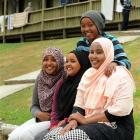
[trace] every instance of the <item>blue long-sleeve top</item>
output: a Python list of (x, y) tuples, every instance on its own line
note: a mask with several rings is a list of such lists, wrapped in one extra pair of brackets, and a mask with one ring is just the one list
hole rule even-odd
[[(127, 56), (127, 55), (124, 51), (123, 47), (120, 43), (117, 38), (110, 34), (108, 34), (104, 32), (102, 35), (102, 37), (104, 37), (110, 39), (112, 41), (114, 48), (114, 61), (112, 62), (115, 62), (119, 65), (125, 66), (128, 70), (129, 69), (131, 68), (131, 64), (128, 59)], [(77, 42), (76, 50), (83, 50), (89, 52), (90, 43), (89, 42), (84, 36), (83, 38), (79, 38), (81, 39)]]

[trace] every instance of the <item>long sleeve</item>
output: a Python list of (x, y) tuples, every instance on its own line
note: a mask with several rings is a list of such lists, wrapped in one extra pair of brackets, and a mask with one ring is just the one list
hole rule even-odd
[(83, 115), (84, 117), (85, 113), (85, 110), (79, 107), (74, 106), (72, 112), (73, 113), (77, 113), (77, 112)]
[[(115, 62), (119, 65), (125, 66), (128, 70), (129, 69), (131, 68), (131, 64), (128, 59), (127, 56), (127, 55), (124, 51), (123, 47), (115, 37), (109, 34), (105, 33), (104, 32), (102, 36), (111, 40), (114, 46), (114, 62)], [(83, 50), (89, 52), (89, 49), (90, 45), (87, 39), (85, 38), (79, 38), (81, 39), (77, 42), (76, 49), (77, 50)]]
[(133, 109), (130, 113), (130, 114), (124, 116), (119, 116), (113, 115), (108, 112), (108, 110), (106, 110), (105, 113), (105, 115), (110, 122), (117, 122), (126, 118), (126, 117), (130, 117), (128, 116), (131, 115), (133, 111)]
[(61, 79), (60, 79), (57, 84), (56, 87), (53, 97), (52, 102), (52, 106), (51, 119), (51, 127), (54, 127), (52, 126), (57, 125), (60, 120), (59, 119), (57, 107), (58, 107), (57, 98), (58, 98), (59, 90), (62, 84), (63, 80)]
[(87, 79), (86, 76), (87, 78), (87, 73), (89, 73), (90, 69), (88, 69), (83, 75), (77, 88), (77, 92), (75, 100), (74, 107), (78, 107), (84, 109), (85, 103), (85, 97), (88, 95), (84, 92), (86, 91), (85, 84), (84, 84)]
[(36, 79), (34, 88), (32, 98), (32, 103), (31, 110), (33, 117), (36, 117), (37, 113), (41, 111), (39, 103), (38, 94), (38, 89), (37, 91), (38, 84), (38, 80)]
[(114, 46), (114, 62), (115, 62), (119, 65), (125, 66), (128, 70), (129, 69), (131, 68), (131, 64), (128, 59), (127, 56), (127, 55), (124, 51), (123, 47), (115, 37), (109, 34), (104, 33), (103, 36), (111, 40)]
[(75, 101), (74, 106), (77, 107), (84, 109), (83, 106), (84, 108), (84, 93), (81, 93), (82, 91), (79, 92), (79, 90), (77, 90), (77, 93)]
[[(119, 67), (115, 70), (118, 71), (110, 77), (108, 81), (111, 81), (108, 83), (112, 83), (112, 87), (110, 91), (109, 86), (106, 85), (106, 92), (114, 92), (113, 97), (111, 97), (111, 102), (107, 107), (107, 111), (108, 113), (113, 115), (116, 116), (124, 116), (129, 115), (133, 108), (133, 94), (135, 90), (135, 86), (133, 81), (130, 76), (129, 77), (127, 72), (126, 74), (126, 70)], [(117, 83), (117, 84), (116, 88), (113, 88), (113, 84), (114, 86), (116, 81)], [(113, 81), (114, 78), (112, 77), (117, 77), (118, 81), (115, 80)]]
[(89, 52), (89, 47), (90, 45), (87, 39), (85, 38), (79, 38), (81, 39), (77, 42), (76, 47), (75, 49), (79, 51), (82, 51), (80, 50), (84, 51)]

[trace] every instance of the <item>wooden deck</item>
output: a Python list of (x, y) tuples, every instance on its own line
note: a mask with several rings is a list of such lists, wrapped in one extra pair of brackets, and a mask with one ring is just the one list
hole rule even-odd
[[(39, 10), (34, 11), (30, 13), (29, 14), (29, 21), (27, 25), (19, 28), (13, 28), (15, 29), (9, 31), (5, 25), (5, 31), (2, 33), (0, 33), (0, 42), (5, 42), (20, 41), (41, 40), (53, 38), (62, 38), (79, 36), (80, 34), (80, 25), (79, 20), (82, 13), (88, 10), (92, 9), (101, 11), (101, 1), (99, 0), (91, 0), (93, 1), (89, 1), (83, 2), (70, 4), (63, 6), (59, 6), (51, 8), (43, 8)], [(136, 7), (132, 10), (130, 14), (130, 18), (129, 27), (132, 27), (140, 25), (140, 15), (139, 17), (140, 11), (140, 1), (138, 0), (134, 0), (133, 2)], [(118, 13), (114, 11), (114, 16), (113, 21), (107, 21), (106, 26), (106, 30), (114, 29), (118, 29), (122, 19), (122, 17), (121, 13)]]

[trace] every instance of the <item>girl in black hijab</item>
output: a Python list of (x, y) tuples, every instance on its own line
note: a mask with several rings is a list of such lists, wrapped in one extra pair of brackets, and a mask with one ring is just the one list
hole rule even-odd
[[(62, 120), (70, 115), (72, 111), (77, 91), (77, 88), (83, 74), (90, 66), (91, 65), (88, 58), (88, 54), (83, 51), (74, 51), (76, 50), (72, 51), (68, 54), (66, 59), (65, 68), (67, 72), (68, 77), (65, 79), (64, 80), (60, 89), (59, 90), (58, 96), (56, 100), (57, 102), (56, 109), (57, 107), (58, 113), (58, 120)], [(79, 70), (77, 65), (76, 67), (75, 63), (74, 57), (75, 55), (75, 58), (80, 65), (80, 66)], [(76, 70), (77, 68), (77, 72)], [(75, 68), (74, 66), (75, 65)]]

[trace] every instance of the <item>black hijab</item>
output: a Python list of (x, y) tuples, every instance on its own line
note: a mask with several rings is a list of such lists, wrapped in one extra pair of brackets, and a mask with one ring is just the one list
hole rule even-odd
[(63, 120), (64, 118), (69, 116), (71, 113), (73, 108), (73, 104), (74, 104), (77, 91), (77, 88), (83, 74), (89, 67), (91, 67), (90, 61), (89, 61), (88, 57), (88, 53), (84, 51), (79, 51), (73, 50), (75, 51), (71, 51), (70, 53), (74, 53), (78, 60), (81, 67), (78, 73), (74, 76), (73, 77), (69, 76), (63, 81), (62, 85), (59, 90), (57, 101), (58, 101), (58, 112), (59, 120)]

